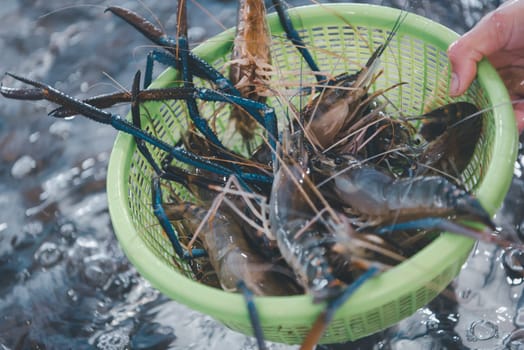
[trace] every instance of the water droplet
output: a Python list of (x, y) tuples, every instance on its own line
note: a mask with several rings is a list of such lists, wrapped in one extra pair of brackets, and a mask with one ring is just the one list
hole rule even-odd
[(162, 325), (155, 322), (153, 323), (145, 323), (140, 325), (139, 329), (135, 331), (133, 337), (131, 345), (133, 349), (164, 349), (169, 348), (169, 346), (176, 338), (174, 331), (172, 327)]
[(18, 281), (21, 282), (22, 282), (26, 281), (30, 279), (31, 275), (30, 271), (27, 269), (23, 269), (23, 270), (18, 272), (16, 276)]
[(80, 88), (81, 92), (85, 93), (86, 92), (88, 91), (89, 87), (89, 83), (85, 81), (80, 84)]
[(14, 178), (19, 179), (20, 179), (26, 176), (31, 173), (31, 171), (35, 169), (36, 167), (36, 162), (32, 157), (28, 155), (21, 156), (13, 165), (11, 169), (11, 174)]
[(510, 269), (515, 272), (523, 272), (524, 270), (524, 253), (521, 249), (513, 249), (507, 250), (504, 252), (503, 259), (504, 264)]
[(61, 252), (56, 244), (51, 242), (44, 242), (35, 253), (34, 258), (40, 266), (45, 267), (43, 268), (48, 268), (56, 264), (60, 260), (62, 256), (62, 252)]
[(91, 238), (81, 237), (79, 237), (76, 242), (79, 247), (86, 250), (91, 251), (89, 250), (94, 250), (98, 248), (98, 242), (95, 240)]
[(103, 287), (109, 279), (115, 272), (116, 268), (115, 264), (111, 258), (107, 257), (99, 255), (84, 259), (84, 269), (82, 274), (86, 283), (93, 287)]
[(60, 234), (68, 243), (72, 243), (76, 238), (76, 228), (74, 224), (69, 222), (63, 224), (61, 224), (59, 230)]
[(95, 159), (93, 158), (88, 158), (84, 160), (81, 165), (81, 168), (84, 170), (88, 169), (94, 166), (95, 164)]
[(408, 339), (401, 339), (397, 341), (396, 341), (394, 345), (394, 349), (411, 350), (421, 349), (420, 348), (420, 343), (414, 340)]
[(50, 133), (63, 139), (66, 139), (69, 135), (71, 131), (71, 123), (66, 122), (68, 121), (59, 120), (50, 125), (49, 130)]
[(109, 154), (106, 152), (102, 152), (97, 155), (97, 161), (100, 162), (104, 162), (108, 160), (109, 158)]
[(435, 319), (431, 319), (426, 322), (426, 327), (428, 331), (433, 331), (438, 329), (440, 324), (439, 320)]
[(97, 304), (96, 312), (97, 311), (100, 313), (107, 313), (110, 309), (112, 305), (111, 302), (108, 302), (103, 300), (99, 300)]
[(502, 258), (503, 266), (506, 273), (507, 281), (510, 285), (519, 285), (523, 282), (524, 272), (524, 252), (519, 249), (509, 249), (504, 251)]
[(40, 221), (31, 221), (23, 226), (23, 229), (24, 233), (34, 236), (38, 235), (43, 232), (43, 223)]
[(524, 279), (522, 277), (512, 278), (508, 276), (506, 276), (506, 280), (509, 285), (513, 286), (517, 286), (523, 283), (524, 281)]
[(191, 42), (200, 41), (205, 37), (206, 33), (206, 29), (202, 27), (193, 27), (188, 29), (188, 37)]
[(115, 331), (103, 334), (97, 339), (96, 348), (102, 350), (124, 350), (128, 346), (130, 339), (128, 334), (125, 334), (121, 331), (115, 330)]
[(474, 300), (479, 299), (479, 292), (470, 288), (465, 288), (465, 289), (457, 291), (457, 295), (460, 299), (460, 303), (463, 304), (469, 304), (474, 302)]
[(104, 291), (110, 296), (114, 298), (117, 298), (129, 291), (134, 284), (131, 278), (129, 273), (124, 272), (114, 276), (104, 287)]
[(40, 137), (40, 132), (35, 132), (29, 135), (29, 142), (31, 143), (35, 143)]
[(519, 224), (518, 223), (516, 227), (517, 229), (517, 233), (521, 241), (524, 236), (524, 220), (522, 220)]
[(479, 320), (472, 323), (466, 333), (466, 336), (469, 341), (482, 341), (491, 339), (498, 336), (498, 326), (493, 323), (494, 322), (483, 320)]
[(67, 296), (69, 297), (72, 302), (77, 302), (78, 300), (78, 296), (77, 292), (73, 289), (69, 289), (67, 292)]
[(524, 310), (523, 308), (519, 308), (516, 313), (515, 320), (516, 321), (514, 321), (517, 326), (522, 327), (524, 326)]
[(461, 290), (460, 297), (464, 299), (469, 299), (472, 293), (472, 290), (468, 288), (467, 288), (462, 291)]

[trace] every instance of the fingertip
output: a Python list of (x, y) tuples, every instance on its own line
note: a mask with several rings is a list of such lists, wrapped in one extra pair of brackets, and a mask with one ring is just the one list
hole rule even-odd
[(452, 66), (452, 72), (450, 76), (449, 89), (448, 93), (452, 97), (456, 97), (460, 96), (465, 93), (468, 88), (472, 82), (476, 74), (476, 66), (474, 63), (472, 66), (468, 66), (460, 65)]
[(462, 95), (467, 89), (473, 80), (477, 72), (477, 61), (474, 59), (468, 58), (456, 51), (452, 50), (448, 52), (448, 56), (451, 64), (451, 74), (450, 79), (449, 92), (450, 96), (455, 97)]

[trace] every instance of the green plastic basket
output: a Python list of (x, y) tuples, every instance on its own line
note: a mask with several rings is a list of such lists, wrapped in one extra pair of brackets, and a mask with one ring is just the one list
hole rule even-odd
[[(110, 160), (108, 178), (109, 207), (115, 231), (124, 251), (140, 273), (164, 294), (194, 309), (214, 317), (232, 329), (248, 334), (252, 333), (243, 296), (206, 286), (193, 280), (189, 269), (178, 269), (173, 263), (174, 253), (152, 213), (150, 194), (150, 180), (153, 175), (152, 170), (137, 151), (133, 138), (119, 133)], [(334, 343), (357, 339), (395, 324), (429, 302), (456, 276), (474, 244), (471, 239), (445, 233), (441, 235), (427, 247), (405, 262), (367, 282), (337, 313), (322, 339), (322, 343)], [(403, 81), (410, 83), (388, 92), (388, 97), (408, 114), (421, 113), (425, 104), (441, 105), (453, 100), (446, 96), (450, 76), (446, 48), (458, 35), (440, 25), (420, 16), (409, 14), (383, 56), (384, 74), (378, 80), (375, 89)], [(375, 47), (384, 42), (400, 13), (394, 9), (379, 6), (348, 4), (333, 4), (296, 8), (290, 11), (293, 21), (308, 45), (322, 70), (335, 74), (355, 70), (366, 61)], [(478, 78), (461, 100), (471, 101), (481, 107), (493, 107), (483, 115), (483, 132), (471, 163), (464, 172), (462, 179), (468, 188), (474, 191), (487, 210), (493, 214), (501, 203), (510, 184), (517, 147), (517, 135), (513, 113), (506, 90), (494, 69), (486, 60), (479, 64)], [(313, 305), (310, 295), (288, 297), (257, 297), (256, 302), (266, 339), (286, 343), (300, 343), (324, 305)], [(147, 130), (155, 130), (158, 136), (173, 144), (185, 127), (184, 103), (171, 101), (167, 103), (148, 103), (143, 110)], [(274, 64), (280, 72), (293, 72), (284, 78), (296, 83), (312, 81), (312, 77), (293, 46), (286, 39), (276, 16), (270, 15), (268, 19), (273, 38), (272, 55)], [(234, 30), (228, 30), (196, 48), (194, 52), (219, 69), (226, 71), (224, 64), (229, 60)], [(176, 85), (177, 73), (169, 68), (153, 83), (156, 88)], [(208, 103), (202, 105), (204, 115), (228, 113), (228, 109)], [(196, 81), (197, 85), (210, 86), (206, 82)]]

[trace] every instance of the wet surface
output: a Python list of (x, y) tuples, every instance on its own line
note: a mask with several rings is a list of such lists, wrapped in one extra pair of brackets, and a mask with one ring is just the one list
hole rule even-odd
[[(24, 102), (0, 100), (0, 349), (256, 349), (253, 339), (230, 331), (211, 319), (165, 298), (140, 277), (122, 253), (113, 233), (108, 213), (105, 186), (106, 168), (115, 133), (112, 129), (80, 118), (71, 121), (57, 120), (45, 116), (52, 106), (44, 102)], [(0, 8), (0, 29), (1, 69), (47, 82), (76, 96), (90, 96), (119, 89), (114, 81), (128, 87), (135, 71), (144, 67), (148, 42), (127, 25), (103, 11), (108, 4), (124, 6), (145, 14), (149, 13), (138, 1), (91, 1), (78, 5), (77, 1), (20, 1), (8, 0)], [(392, 328), (355, 343), (320, 347), (326, 349), (524, 349), (524, 299), (522, 295), (522, 257), (520, 252), (504, 252), (500, 248), (481, 243), (476, 248), (449, 290), (429, 305)], [(412, 11), (425, 15), (461, 33), (488, 11), (496, 6), (496, 2), (464, 1), (437, 2), (421, 1), (411, 3)], [(191, 2), (190, 12), (191, 34), (194, 43), (223, 30), (235, 22), (235, 1), (208, 1), (199, 3), (216, 16), (214, 21)], [(524, 185), (522, 177), (523, 157), (517, 162), (511, 191), (497, 220), (506, 226), (514, 228), (519, 239), (524, 232)], [(144, 1), (169, 33), (174, 33), (176, 24), (173, 1)], [(273, 344), (272, 349), (290, 349), (295, 347)], [(404, 1), (392, 1), (385, 4), (404, 6)], [(114, 112), (127, 113), (124, 107)]]

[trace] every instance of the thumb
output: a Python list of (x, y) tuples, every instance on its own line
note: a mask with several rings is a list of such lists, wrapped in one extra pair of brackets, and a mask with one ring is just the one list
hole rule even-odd
[(448, 56), (451, 64), (452, 70), (449, 94), (452, 96), (458, 96), (463, 94), (472, 82), (477, 72), (477, 64), (482, 58), (482, 54), (475, 50), (469, 47), (470, 43), (469, 43), (462, 37), (451, 44), (448, 50)]

